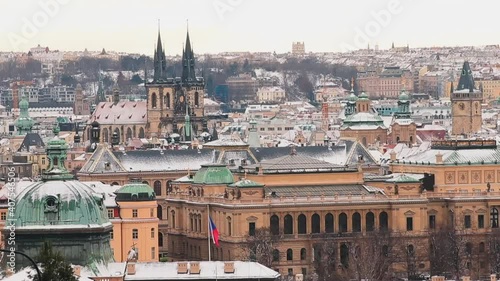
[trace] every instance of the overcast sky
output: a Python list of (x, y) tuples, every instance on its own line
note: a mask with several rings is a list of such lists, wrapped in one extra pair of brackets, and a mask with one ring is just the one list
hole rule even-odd
[(321, 52), (363, 48), (377, 44), (383, 49), (388, 49), (393, 41), (396, 46), (420, 47), (499, 44), (500, 31), (497, 24), (498, 10), (494, 1), (488, 0), (467, 1), (463, 0), (312, 0), (303, 1), (297, 0), (135, 0), (0, 0), (0, 51), (25, 51), (38, 44), (61, 50), (99, 50), (103, 49), (152, 55), (156, 39), (158, 19), (160, 19), (161, 33), (167, 55), (180, 54), (185, 39), (186, 23), (188, 19), (191, 38), (196, 53), (215, 53), (227, 51), (275, 51), (279, 53), (290, 51), (292, 41), (305, 41), (306, 51)]

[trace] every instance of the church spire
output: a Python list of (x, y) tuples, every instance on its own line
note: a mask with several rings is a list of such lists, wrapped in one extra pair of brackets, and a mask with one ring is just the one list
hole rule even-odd
[(465, 61), (463, 65), (463, 66), (457, 89), (457, 90), (461, 90), (468, 89), (470, 93), (474, 92), (475, 87), (472, 72), (468, 61)]
[(182, 80), (184, 82), (192, 82), (196, 81), (195, 67), (194, 58), (194, 54), (190, 40), (189, 34), (189, 30), (188, 30), (186, 35), (186, 39), (185, 46), (183, 52), (182, 65), (183, 63)]
[(158, 26), (158, 31), (157, 44), (154, 53), (154, 81), (157, 81), (166, 80), (167, 76), (166, 75), (166, 58), (164, 49), (163, 49), (160, 31), (160, 26)]

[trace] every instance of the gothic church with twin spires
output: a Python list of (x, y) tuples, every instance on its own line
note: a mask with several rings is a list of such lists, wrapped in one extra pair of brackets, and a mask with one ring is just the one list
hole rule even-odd
[[(157, 44), (154, 54), (154, 75), (152, 81), (150, 80), (146, 83), (147, 99), (147, 130), (150, 134), (154, 133), (159, 136), (175, 133), (182, 135), (184, 140), (191, 140), (191, 136), (208, 131), (207, 125), (207, 121), (204, 115), (204, 88), (205, 90), (204, 78), (196, 76), (195, 67), (195, 59), (193, 49), (190, 41), (189, 32), (187, 32), (185, 45), (182, 56), (182, 73), (181, 77), (167, 77), (167, 62), (160, 34), (160, 31), (158, 34)], [(189, 125), (192, 128), (184, 128)]]

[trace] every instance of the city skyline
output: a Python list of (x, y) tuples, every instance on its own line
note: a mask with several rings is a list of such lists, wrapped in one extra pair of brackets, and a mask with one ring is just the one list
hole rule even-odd
[(464, 1), (454, 1), (452, 8), (449, 3), (425, 1), (397, 0), (332, 3), (320, 0), (290, 3), (282, 1), (266, 2), (262, 0), (247, 1), (243, 0), (230, 0), (148, 1), (138, 4), (127, 1), (110, 0), (102, 3), (94, 0), (43, 0), (39, 1), (9, 2), (1, 4), (10, 12), (0, 19), (0, 51), (26, 51), (38, 44), (63, 51), (105, 50), (151, 55), (155, 45), (159, 19), (166, 55), (177, 55), (181, 52), (189, 19), (189, 30), (195, 53), (214, 53), (236, 51), (290, 52), (293, 41), (305, 42), (306, 52), (337, 52), (372, 47), (378, 44), (380, 49), (388, 49), (393, 42), (396, 46), (424, 47), (445, 46), (472, 46), (497, 44), (495, 37), (497, 33), (493, 25), (487, 25), (471, 16), (481, 14), (481, 19), (494, 17), (494, 9), (486, 9), (488, 2), (481, 0), (470, 6)]

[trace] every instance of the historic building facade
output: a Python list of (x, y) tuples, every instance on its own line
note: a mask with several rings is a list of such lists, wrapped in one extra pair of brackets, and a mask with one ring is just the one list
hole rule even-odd
[(415, 122), (411, 119), (410, 104), (410, 100), (408, 94), (404, 91), (399, 95), (398, 103), (397, 112), (394, 113), (389, 130), (389, 143), (393, 144), (400, 143), (405, 143), (411, 145), (416, 143), (416, 126)]

